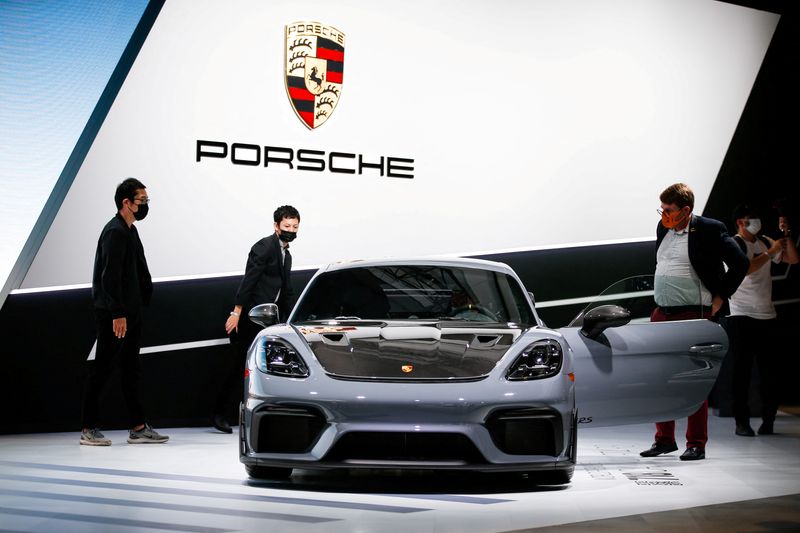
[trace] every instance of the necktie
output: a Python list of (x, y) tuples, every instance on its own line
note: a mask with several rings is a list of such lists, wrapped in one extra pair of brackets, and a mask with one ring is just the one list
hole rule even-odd
[(289, 246), (287, 245), (284, 249), (284, 254), (282, 268), (282, 276), (285, 282), (288, 274), (288, 270), (287, 266), (291, 264), (291, 255), (289, 251)]

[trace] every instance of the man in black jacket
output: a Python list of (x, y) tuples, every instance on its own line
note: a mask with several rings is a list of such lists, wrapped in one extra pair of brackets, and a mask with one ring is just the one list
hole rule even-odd
[(215, 412), (212, 418), (212, 425), (220, 431), (231, 434), (232, 430), (225, 416), (232, 391), (239, 389), (236, 385), (242, 382), (243, 368), (248, 348), (261, 328), (248, 319), (247, 315), (254, 306), (265, 303), (277, 303), (279, 310), (279, 319), (285, 322), (294, 304), (294, 298), (290, 278), (292, 260), (289, 250), (289, 245), (296, 237), (300, 221), (300, 214), (293, 206), (285, 205), (277, 208), (273, 215), (274, 223), (274, 233), (260, 240), (253, 245), (248, 256), (245, 272), (236, 294), (234, 307), (225, 323), (226, 332), (230, 335), (232, 354), (228, 370), (219, 390), (215, 404)]
[[(716, 220), (693, 214), (694, 194), (688, 186), (679, 182), (665, 189), (660, 196), (662, 220), (657, 227), (655, 284), (654, 296), (657, 306), (650, 317), (653, 322), (706, 318), (716, 320), (727, 301), (745, 277), (749, 264), (748, 260), (734, 240), (730, 237), (724, 224)], [(680, 460), (704, 460), (707, 437), (708, 404), (707, 399), (695, 413), (689, 416), (687, 426), (687, 450), (681, 455)], [(677, 450), (674, 420), (656, 423), (655, 443), (639, 455), (652, 457)]]
[(116, 215), (105, 225), (98, 241), (93, 272), (92, 293), (97, 330), (96, 360), (90, 362), (84, 397), (80, 445), (107, 446), (112, 443), (98, 429), (99, 397), (115, 366), (119, 364), (122, 389), (130, 421), (129, 443), (164, 443), (169, 437), (159, 434), (147, 424), (139, 396), (140, 361), (139, 354), (142, 325), (142, 307), (148, 304), (152, 293), (152, 283), (143, 248), (134, 222), (144, 219), (148, 212), (149, 200), (144, 184), (133, 178), (128, 178), (117, 187), (115, 195)]

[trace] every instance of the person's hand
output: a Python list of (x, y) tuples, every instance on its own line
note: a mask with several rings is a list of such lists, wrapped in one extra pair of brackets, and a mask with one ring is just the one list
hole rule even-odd
[(117, 318), (112, 320), (112, 328), (114, 333), (117, 338), (124, 338), (127, 330), (127, 321), (125, 317)]
[(774, 241), (772, 246), (768, 249), (768, 253), (771, 257), (783, 251), (785, 247), (785, 238), (781, 238)]
[(226, 333), (229, 334), (235, 330), (238, 334), (238, 326), (239, 316), (235, 315), (230, 315), (226, 321), (225, 325)]
[(712, 316), (716, 315), (722, 307), (724, 301), (721, 296), (717, 295), (715, 295), (712, 300), (711, 311)]
[(787, 217), (783, 216), (779, 216), (779, 230), (785, 235), (789, 234), (790, 229)]

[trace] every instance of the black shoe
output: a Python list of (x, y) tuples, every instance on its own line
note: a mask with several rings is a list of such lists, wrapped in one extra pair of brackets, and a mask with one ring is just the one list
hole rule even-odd
[(669, 443), (664, 444), (656, 442), (647, 450), (640, 452), (640, 456), (645, 457), (653, 457), (658, 456), (662, 454), (669, 453), (678, 450), (678, 446), (675, 442)]
[(736, 424), (735, 434), (739, 436), (754, 437), (755, 433), (749, 424)]
[(703, 449), (696, 447), (689, 447), (680, 457), (681, 460), (698, 460), (705, 459), (705, 453)]
[(764, 421), (761, 425), (758, 430), (758, 434), (761, 435), (773, 435), (774, 431), (773, 422), (770, 422)]
[(214, 428), (221, 432), (229, 434), (233, 432), (231, 427), (223, 415), (214, 415), (212, 418), (212, 424)]

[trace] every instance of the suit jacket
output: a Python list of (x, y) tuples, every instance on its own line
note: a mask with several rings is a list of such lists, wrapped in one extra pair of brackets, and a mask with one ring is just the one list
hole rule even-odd
[[(693, 215), (688, 228), (688, 252), (690, 263), (703, 284), (713, 296), (718, 295), (727, 300), (736, 290), (746, 275), (749, 267), (749, 261), (747, 257), (729, 234), (724, 224), (714, 219)], [(656, 251), (669, 230), (659, 222), (657, 228), (657, 238)], [(722, 263), (728, 267), (727, 272)]]
[(134, 317), (138, 315), (142, 306), (149, 303), (152, 293), (152, 280), (146, 261), (142, 244), (135, 226), (129, 226), (118, 212), (104, 227), (99, 238), (95, 256), (92, 287), (92, 296), (95, 307), (109, 311), (113, 318)]
[(273, 233), (271, 236), (263, 238), (254, 244), (249, 253), (244, 275), (240, 283), (235, 299), (235, 305), (242, 305), (244, 315), (254, 306), (265, 303), (277, 303), (279, 308), (281, 321), (285, 321), (294, 303), (294, 296), (290, 281), (290, 276), (292, 259), (287, 249), (285, 260), (282, 260), (281, 245), (277, 235)]

